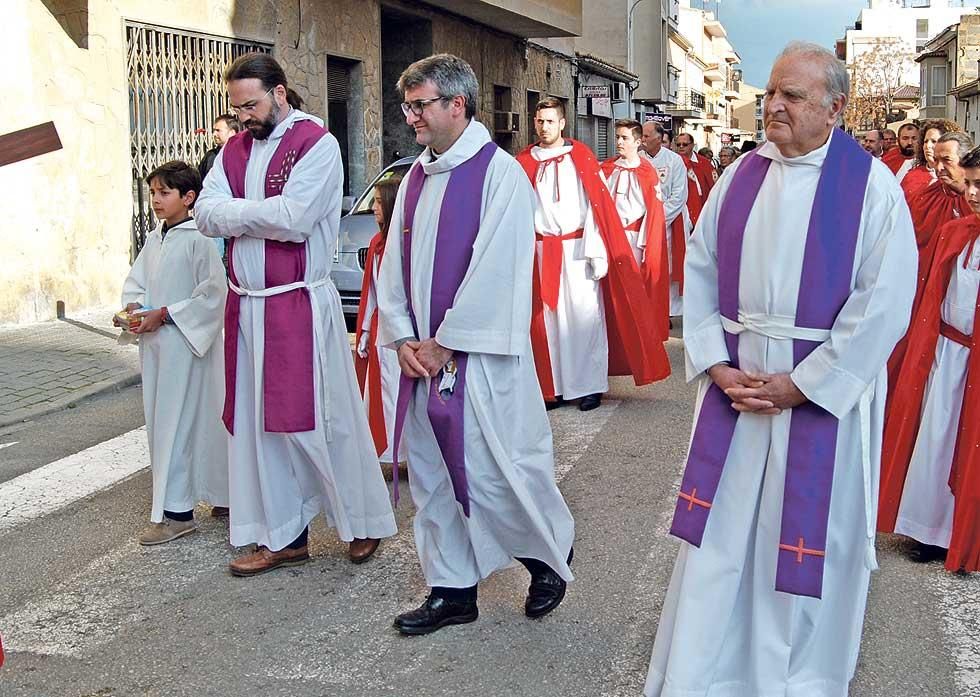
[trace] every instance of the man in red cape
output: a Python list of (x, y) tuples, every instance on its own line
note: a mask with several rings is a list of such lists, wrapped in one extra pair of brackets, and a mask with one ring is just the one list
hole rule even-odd
[(918, 126), (913, 123), (906, 123), (899, 128), (896, 145), (886, 150), (882, 157), (882, 162), (887, 165), (893, 174), (897, 174), (899, 170), (906, 161), (915, 157), (915, 147), (918, 139), (919, 131)]
[(920, 251), (919, 270), (919, 279), (930, 266), (929, 244), (936, 231), (946, 223), (961, 217), (970, 210), (964, 196), (966, 188), (963, 171), (959, 160), (973, 148), (972, 140), (965, 133), (957, 132), (944, 134), (935, 145), (935, 168), (938, 180), (913, 196), (908, 202), (918, 245)]
[(682, 133), (675, 137), (675, 151), (684, 159), (686, 164), (696, 179), (700, 205), (697, 206), (697, 212), (691, 211), (692, 223), (696, 224), (697, 218), (707, 199), (710, 192), (717, 178), (717, 173), (709, 160), (696, 154), (693, 136), (687, 133)]
[(931, 262), (919, 285), (908, 335), (891, 360), (900, 367), (888, 402), (883, 440), (882, 471), (878, 530), (905, 534), (918, 541), (909, 558), (921, 562), (945, 558), (948, 571), (980, 571), (980, 391), (980, 356), (974, 336), (980, 324), (980, 217), (980, 148), (963, 157), (968, 201), (974, 215), (946, 223), (929, 243)]
[(642, 126), (638, 121), (625, 119), (616, 122), (616, 141), (619, 157), (607, 159), (601, 166), (603, 174), (641, 271), (650, 301), (650, 310), (654, 315), (662, 340), (666, 341), (669, 334), (669, 283), (666, 220), (658, 173), (650, 162), (639, 156), (639, 149), (642, 138)]
[(545, 99), (536, 106), (535, 125), (539, 141), (516, 156), (538, 194), (535, 215), (536, 243), (531, 332), (532, 344), (541, 389), (549, 407), (560, 405), (567, 399), (582, 397), (579, 407), (584, 412), (598, 407), (608, 386), (608, 375), (632, 375), (638, 386), (668, 377), (670, 366), (655, 319), (649, 311), (646, 289), (624, 230), (593, 153), (582, 143), (561, 137), (565, 126), (564, 107), (558, 99)]
[(958, 132), (962, 130), (955, 122), (944, 119), (935, 119), (924, 122), (920, 127), (919, 136), (916, 146), (916, 155), (914, 159), (905, 162), (896, 175), (908, 201), (916, 194), (936, 180), (934, 150), (939, 138), (949, 132)]

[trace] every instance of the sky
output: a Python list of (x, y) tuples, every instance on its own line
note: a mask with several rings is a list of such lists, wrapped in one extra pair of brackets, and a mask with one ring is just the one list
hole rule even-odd
[[(729, 39), (742, 59), (743, 81), (757, 87), (764, 87), (773, 61), (785, 45), (792, 40), (805, 40), (814, 42), (833, 50), (835, 41), (843, 36), (846, 27), (853, 25), (861, 10), (868, 5), (867, 0), (721, 0), (717, 3), (712, 0), (703, 0), (705, 10), (718, 11), (718, 16), (727, 30)], [(702, 0), (691, 0), (692, 7), (701, 7)]]

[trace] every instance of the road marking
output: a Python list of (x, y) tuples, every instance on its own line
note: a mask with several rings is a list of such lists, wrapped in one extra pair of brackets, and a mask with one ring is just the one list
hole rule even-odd
[(107, 488), (147, 467), (149, 458), (145, 427), (141, 427), (16, 477), (0, 485), (0, 535), (19, 525), (49, 514), (80, 499)]
[(952, 574), (939, 567), (930, 581), (938, 600), (947, 646), (952, 654), (953, 676), (961, 695), (980, 695), (980, 577), (976, 574), (965, 576)]
[[(128, 540), (85, 565), (46, 594), (28, 601), (22, 608), (0, 619), (7, 651), (71, 657), (89, 656), (119, 636), (121, 628), (166, 614), (175, 596), (200, 588), (201, 579), (210, 578), (215, 584), (225, 584), (228, 549), (224, 525), (211, 519), (201, 519), (202, 530), (177, 544), (147, 550)], [(324, 684), (368, 687), (389, 685), (393, 674), (380, 675), (374, 663), (354, 660), (359, 655), (384, 655), (400, 638), (389, 630), (392, 608), (378, 601), (397, 587), (420, 597), (426, 592), (416, 556), (411, 526), (404, 526), (396, 537), (384, 540), (378, 561), (347, 575), (343, 558), (336, 552), (345, 546), (331, 540), (311, 540), (312, 546), (330, 545), (329, 558), (315, 553), (320, 574), (340, 569), (344, 575), (329, 590), (334, 597), (343, 599), (339, 611), (336, 602), (312, 612), (341, 612), (344, 621), (312, 622), (309, 631), (326, 645), (336, 643), (337, 626), (345, 627), (344, 635), (358, 638), (347, 643), (350, 655), (339, 648), (313, 662), (293, 645), (271, 649), (264, 666), (255, 668), (267, 677), (287, 681), (311, 680)], [(148, 460), (145, 431), (143, 427), (33, 471), (0, 486), (0, 532), (46, 514), (141, 471)], [(568, 475), (617, 408), (619, 401), (609, 401), (585, 416), (573, 408), (550, 413), (554, 434), (557, 481)], [(520, 598), (526, 585), (526, 574), (516, 567), (496, 574), (495, 583)], [(433, 643), (399, 668), (398, 676), (427, 669), (427, 654), (440, 649)], [(291, 583), (302, 588), (319, 583), (314, 571), (299, 569)], [(278, 583), (272, 576), (247, 583)]]

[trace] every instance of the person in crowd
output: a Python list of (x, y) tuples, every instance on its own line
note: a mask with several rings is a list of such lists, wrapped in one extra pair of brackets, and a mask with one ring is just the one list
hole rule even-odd
[(738, 158), (739, 154), (737, 150), (732, 146), (723, 146), (719, 152), (719, 164), (718, 168), (720, 174)]
[(883, 148), (882, 130), (877, 129), (870, 129), (862, 136), (862, 146), (869, 154), (878, 159), (882, 158)]
[(646, 697), (719, 694), (843, 697), (855, 672), (874, 551), (875, 493), (887, 382), (886, 361), (907, 326), (915, 289), (915, 246), (909, 213), (894, 175), (836, 126), (847, 104), (848, 72), (832, 52), (814, 44), (792, 43), (777, 58), (769, 78), (764, 113), (766, 144), (733, 163), (711, 198), (688, 248), (684, 314), (687, 377), (699, 381), (696, 421), (670, 532), (683, 540), (665, 598), (644, 693)]
[(214, 146), (205, 153), (198, 167), (202, 183), (211, 169), (218, 153), (228, 140), (241, 130), (241, 125), (234, 114), (223, 114), (216, 118), (212, 126), (212, 137)]
[(247, 577), (308, 562), (308, 524), (320, 513), (349, 546), (349, 558), (357, 564), (374, 554), (380, 539), (396, 534), (395, 519), (356, 382), (339, 295), (328, 274), (338, 235), (343, 175), (339, 145), (318, 119), (288, 105), (288, 82), (280, 65), (268, 54), (252, 53), (237, 58), (224, 73), (229, 97), (244, 129), (220, 150), (196, 208), (198, 227), (207, 236), (228, 238), (229, 294), (225, 322), (226, 387), (223, 419), (230, 437), (231, 543), (237, 547), (255, 543), (259, 548), (230, 562), (231, 574)]
[(963, 131), (955, 122), (943, 119), (928, 120), (922, 124), (915, 147), (915, 157), (905, 162), (896, 174), (908, 201), (912, 196), (936, 181), (934, 149), (940, 137), (951, 132), (959, 132)]
[(479, 582), (517, 559), (531, 574), (524, 606), (526, 617), (541, 618), (560, 606), (572, 577), (574, 522), (555, 481), (552, 433), (535, 375), (529, 331), (531, 319), (534, 194), (515, 159), (492, 142), (490, 132), (475, 118), (480, 87), (471, 66), (457, 56), (437, 54), (408, 65), (397, 82), (407, 123), (424, 149), (400, 185), (389, 227), (397, 232), (387, 238), (378, 285), (380, 344), (397, 348), (402, 374), (395, 431), (395, 461), (402, 433), (408, 450), (410, 491), (416, 508), (414, 522), (415, 542), (429, 594), (420, 607), (397, 616), (393, 625), (404, 635), (428, 634), (449, 625), (476, 621)]
[[(131, 331), (139, 337), (142, 389), (150, 457), (153, 492), (149, 526), (138, 536), (139, 544), (149, 546), (163, 544), (195, 532), (194, 507), (201, 500), (213, 505), (212, 515), (219, 517), (228, 515), (227, 438), (220, 421), (224, 361), (220, 341), (226, 293), (225, 272), (214, 244), (199, 233), (191, 213), (201, 189), (201, 178), (196, 168), (175, 160), (159, 167), (146, 176), (152, 208), (160, 223), (146, 239), (123, 286), (122, 303), (132, 319)], [(129, 327), (130, 323), (116, 318), (113, 323)]]
[(919, 127), (914, 123), (906, 123), (899, 127), (896, 146), (885, 150), (881, 159), (896, 176), (905, 163), (915, 158), (915, 148), (919, 138)]
[(401, 372), (396, 352), (379, 344), (378, 282), (378, 277), (390, 228), (390, 223), (401, 176), (386, 177), (375, 184), (372, 209), (379, 231), (368, 244), (357, 320), (355, 341), (357, 357), (355, 367), (361, 393), (364, 399), (375, 448), (382, 463), (393, 463), (392, 448), (396, 401)]

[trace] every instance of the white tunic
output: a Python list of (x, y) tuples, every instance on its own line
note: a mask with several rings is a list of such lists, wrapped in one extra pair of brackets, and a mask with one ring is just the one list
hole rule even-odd
[[(854, 265), (851, 295), (834, 324), (831, 336), (794, 370), (792, 341), (764, 334), (761, 327), (741, 333), (738, 359), (743, 370), (790, 374), (806, 397), (840, 419), (821, 600), (774, 591), (791, 410), (776, 416), (741, 414), (700, 549), (682, 542), (664, 604), (644, 694), (648, 697), (718, 697), (769, 696), (845, 697), (856, 666), (873, 553), (883, 416), (887, 385), (886, 360), (907, 326), (915, 287), (916, 247), (909, 212), (895, 177), (883, 164), (874, 160), (865, 197)], [(773, 143), (765, 143), (758, 152), (773, 161), (746, 225), (742, 256), (739, 312), (750, 321), (793, 324), (805, 242), (815, 191), (829, 143), (801, 158), (784, 158)], [(729, 358), (718, 311), (717, 231), (720, 203), (744, 157), (729, 167), (711, 195), (687, 250), (684, 325), (688, 380), (699, 380), (698, 409), (708, 386), (706, 369)]]
[[(378, 336), (371, 336), (370, 341), (377, 346), (379, 360), (382, 402), (382, 410), (386, 430), (388, 447), (379, 459), (385, 463), (393, 463), (393, 453), (395, 410), (401, 372), (397, 354), (394, 350), (383, 345)], [(375, 257), (372, 271), (372, 278), (365, 307), (364, 317), (361, 327), (362, 331), (370, 332), (374, 313), (377, 311), (377, 289), (380, 261)], [(369, 414), (372, 407), (370, 401), (370, 390), (364, 389), (364, 403)]]
[(163, 238), (161, 224), (149, 234), (123, 286), (122, 304), (136, 303), (153, 308), (167, 307), (174, 323), (161, 326), (157, 331), (139, 335), (144, 408), (149, 444), (153, 485), (152, 522), (162, 522), (164, 511), (179, 512), (191, 511), (199, 500), (220, 506), (228, 506), (227, 434), (221, 421), (224, 367), (223, 348), (221, 339), (226, 288), (224, 267), (212, 241), (199, 234), (193, 219), (171, 228)]
[[(542, 162), (562, 158), (560, 162), (545, 167), (535, 175), (536, 203), (533, 217), (536, 231), (543, 235), (566, 235), (583, 228), (583, 238), (562, 241), (563, 259), (557, 307), (554, 311), (545, 304), (543, 312), (556, 395), (571, 399), (608, 391), (608, 344), (600, 280), (608, 270), (608, 256), (586, 194), (570, 155), (572, 146), (550, 149), (535, 147), (530, 151), (535, 160)], [(537, 251), (540, 260), (544, 242), (537, 242)]]
[[(954, 500), (948, 485), (967, 376), (970, 349), (940, 335), (932, 368), (926, 384), (921, 420), (907, 475), (897, 518), (895, 532), (910, 536), (922, 543), (948, 548), (951, 538)], [(941, 311), (942, 320), (967, 335), (972, 335), (980, 282), (980, 244), (976, 244), (964, 269), (969, 246), (964, 249), (957, 260)]]
[[(430, 380), (418, 380), (405, 425), (401, 452), (408, 451), (411, 493), (417, 510), (414, 522), (415, 542), (428, 586), (470, 587), (519, 556), (542, 560), (569, 581), (572, 575), (565, 562), (574, 538), (574, 521), (555, 483), (552, 436), (534, 369), (529, 332), (531, 312), (533, 192), (519, 164), (503, 150), (498, 150), (489, 165), (481, 202), (481, 226), (474, 245), (471, 263), (454, 300), (435, 336), (441, 346), (468, 353), (464, 410), (465, 462), (471, 513), (467, 519), (454, 497), (450, 479), (426, 413)], [(416, 211), (412, 239), (412, 300), (421, 339), (429, 338), (430, 293), (439, 212), (452, 169), (475, 154), (490, 138), (486, 128), (474, 119), (453, 146), (435, 160), (427, 148), (419, 158), (428, 176)], [(408, 314), (402, 274), (402, 235), (388, 238), (378, 289), (381, 339), (386, 345), (415, 334)], [(402, 230), (405, 182), (397, 197), (390, 229)]]
[[(344, 541), (390, 536), (396, 532), (395, 521), (356, 382), (339, 295), (330, 281), (312, 290), (324, 316), (314, 320), (314, 345), (326, 348), (315, 352), (316, 429), (307, 432), (273, 433), (264, 432), (263, 402), (264, 298), (241, 297), (235, 404), (235, 433), (230, 442), (231, 496), (230, 542), (237, 546), (256, 543), (278, 551), (297, 538), (319, 511)], [(266, 141), (254, 141), (246, 172), (245, 199), (233, 199), (223, 164), (224, 148), (219, 152), (196, 207), (198, 224), (205, 235), (237, 238), (233, 247), (234, 267), (241, 287), (252, 290), (265, 288), (265, 239), (306, 243), (306, 282), (327, 280), (338, 233), (343, 174), (337, 140), (328, 133), (296, 163), (281, 195), (265, 198), (265, 173), (283, 134), (297, 120), (315, 118), (293, 109)]]
[(897, 182), (901, 183), (907, 174), (915, 167), (917, 162), (916, 158), (911, 158), (904, 161), (896, 173)]
[[(662, 194), (665, 210), (669, 270), (673, 273), (674, 265), (672, 246), (672, 224), (678, 215), (683, 216), (685, 236), (690, 235), (692, 228), (692, 221), (687, 207), (688, 187), (691, 183), (688, 170), (681, 156), (665, 147), (661, 147), (655, 156), (646, 155), (657, 170), (660, 178)], [(675, 316), (681, 314), (683, 306), (679, 283), (670, 282), (670, 315)], [(697, 186), (697, 182), (694, 178), (693, 185)]]
[[(639, 231), (626, 230), (626, 234), (638, 264), (642, 263), (647, 245), (645, 224), (646, 206), (640, 182), (635, 171), (640, 164), (631, 167), (623, 157), (616, 160), (617, 168), (613, 170), (607, 179), (607, 185), (615, 203), (617, 211), (622, 222), (625, 227), (639, 220), (641, 223)], [(662, 200), (659, 183), (656, 189), (656, 197)]]

